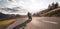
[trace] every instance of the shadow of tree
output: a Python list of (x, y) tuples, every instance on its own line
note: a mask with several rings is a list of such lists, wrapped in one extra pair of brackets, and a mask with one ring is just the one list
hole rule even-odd
[(23, 29), (27, 26), (27, 24), (31, 22), (32, 19), (29, 19), (24, 22), (25, 23), (20, 24), (13, 28), (14, 29), (24, 28)]

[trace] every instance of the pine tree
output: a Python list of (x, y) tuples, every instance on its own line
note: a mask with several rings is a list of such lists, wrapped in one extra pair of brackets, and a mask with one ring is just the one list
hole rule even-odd
[(51, 8), (52, 7), (53, 10), (55, 7), (55, 5), (53, 1)]
[(50, 4), (49, 3), (48, 10), (51, 10), (52, 8)]
[(59, 5), (56, 1), (55, 8), (59, 7)]

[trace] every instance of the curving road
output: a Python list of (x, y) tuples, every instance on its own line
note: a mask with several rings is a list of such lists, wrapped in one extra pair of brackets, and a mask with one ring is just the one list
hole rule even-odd
[[(28, 24), (27, 25), (25, 28), (26, 29), (60, 29), (60, 17), (33, 17), (32, 21)], [(11, 29), (16, 26), (22, 23), (28, 19), (26, 18), (18, 18), (16, 22), (12, 24), (8, 27), (7, 28), (7, 29)], [(20, 29), (21, 29), (21, 28), (20, 27)]]

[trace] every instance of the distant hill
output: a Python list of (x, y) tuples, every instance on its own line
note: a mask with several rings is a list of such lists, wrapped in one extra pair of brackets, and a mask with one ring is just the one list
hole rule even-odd
[(12, 18), (16, 16), (13, 14), (4, 14), (0, 12), (0, 20), (1, 20)]
[(0, 12), (0, 20), (3, 20), (15, 18), (27, 17), (27, 15), (23, 15), (17, 14), (5, 14)]
[(60, 17), (60, 7), (58, 3), (56, 2), (57, 3), (52, 3), (52, 4), (48, 6), (48, 8), (44, 10), (37, 13), (33, 14), (33, 16), (44, 17)]
[(60, 17), (60, 8), (55, 8), (57, 9), (54, 9), (45, 13), (39, 15), (41, 16), (44, 17), (42, 16), (49, 17)]

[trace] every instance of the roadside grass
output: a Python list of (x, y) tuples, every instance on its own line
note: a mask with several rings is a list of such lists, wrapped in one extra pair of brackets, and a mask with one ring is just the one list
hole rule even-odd
[(4, 20), (0, 21), (0, 29), (4, 28), (8, 26), (16, 21), (16, 19), (6, 19), (8, 20)]

